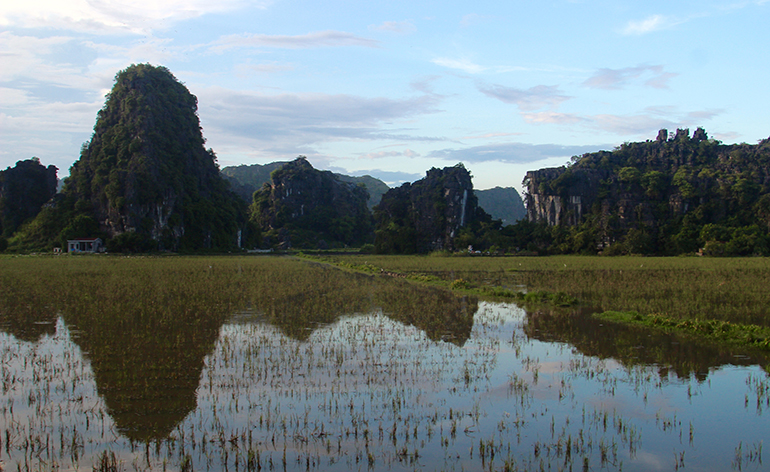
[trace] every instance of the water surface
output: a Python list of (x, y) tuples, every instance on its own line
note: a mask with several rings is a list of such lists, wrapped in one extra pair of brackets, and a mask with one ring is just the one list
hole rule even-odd
[[(92, 470), (100, 460), (121, 470), (621, 470), (764, 470), (763, 441), (770, 429), (767, 359), (758, 353), (728, 351), (717, 346), (642, 329), (601, 323), (584, 313), (569, 311), (527, 312), (513, 304), (487, 302), (398, 281), (353, 275), (316, 267), (306, 281), (300, 272), (287, 272), (284, 279), (240, 297), (247, 284), (222, 296), (199, 297), (147, 278), (144, 282), (121, 282), (109, 290), (126, 294), (121, 303), (106, 303), (104, 296), (36, 297), (30, 302), (3, 305), (0, 314), (0, 457), (6, 470)], [(232, 266), (229, 284), (240, 283), (248, 269)], [(138, 289), (150, 294), (134, 304), (129, 294)]]

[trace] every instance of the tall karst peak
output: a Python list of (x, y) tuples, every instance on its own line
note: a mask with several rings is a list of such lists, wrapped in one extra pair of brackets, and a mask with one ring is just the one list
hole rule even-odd
[(197, 113), (197, 98), (164, 67), (137, 63), (118, 73), (114, 85), (98, 115), (91, 140), (82, 147), (80, 159), (72, 166), (65, 192), (77, 200), (79, 209), (92, 214), (101, 229), (111, 238), (130, 233), (140, 238), (158, 243), (161, 248), (176, 249), (225, 248), (236, 244), (238, 203), (219, 174), (216, 157), (212, 150), (206, 150)]

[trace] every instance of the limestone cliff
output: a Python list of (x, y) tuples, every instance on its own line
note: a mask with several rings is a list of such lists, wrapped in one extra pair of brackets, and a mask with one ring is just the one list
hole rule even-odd
[(375, 243), (378, 252), (391, 253), (402, 253), (427, 252), (435, 250), (455, 250), (454, 238), (458, 235), (459, 230), (469, 224), (478, 214), (478, 202), (474, 193), (470, 173), (461, 164), (443, 169), (432, 168), (428, 171), (425, 178), (388, 191), (375, 209), (376, 234)]
[(369, 241), (372, 228), (371, 215), (366, 205), (368, 194), (365, 187), (342, 181), (329, 171), (315, 170), (303, 156), (272, 171), (270, 182), (254, 193), (253, 202), (250, 208), (250, 217), (261, 229), (267, 239), (265, 245), (283, 247), (310, 248), (358, 245)]
[[(661, 130), (656, 139), (637, 143), (626, 143), (611, 151), (603, 151), (575, 157), (570, 166), (528, 172), (525, 179), (527, 212), (529, 221), (546, 223), (551, 226), (577, 227), (582, 241), (593, 238), (593, 247), (601, 250), (619, 242), (628, 245), (622, 251), (665, 254), (690, 252), (710, 244), (734, 255), (766, 252), (768, 243), (767, 232), (770, 227), (770, 138), (755, 145), (742, 144), (726, 145), (710, 139), (700, 127), (691, 137), (688, 130), (678, 130), (671, 138), (666, 130)], [(587, 249), (588, 244), (572, 244)], [(566, 248), (572, 245), (563, 241), (562, 246)]]
[[(233, 190), (247, 202), (251, 202), (255, 191), (259, 190), (266, 183), (271, 182), (271, 173), (288, 163), (284, 161), (279, 161), (262, 165), (258, 164), (224, 167), (220, 173), (229, 181)], [(341, 181), (351, 183), (355, 185), (363, 184), (368, 193), (367, 205), (370, 210), (379, 202), (382, 196), (389, 188), (384, 182), (368, 175), (360, 176), (352, 176), (336, 173), (332, 174)]]
[(27, 220), (35, 217), (44, 205), (55, 195), (57, 186), (57, 168), (51, 164), (45, 168), (36, 157), (25, 161), (18, 161), (15, 166), (0, 172), (0, 237), (9, 237)]
[(165, 68), (139, 63), (117, 74), (114, 86), (98, 115), (91, 140), (83, 146), (80, 158), (72, 167), (63, 192), (72, 203), (75, 211), (93, 218), (109, 239), (130, 234), (164, 249), (224, 249), (238, 245), (240, 213), (246, 209), (228, 189), (228, 185), (220, 176), (213, 151), (205, 149), (197, 112), (197, 99)]

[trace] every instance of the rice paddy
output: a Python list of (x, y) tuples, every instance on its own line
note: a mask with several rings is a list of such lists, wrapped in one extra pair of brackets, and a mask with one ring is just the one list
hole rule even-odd
[[(190, 471), (349, 470), (763, 470), (763, 439), (770, 428), (770, 379), (763, 367), (769, 364), (763, 351), (741, 351), (640, 326), (616, 325), (585, 315), (580, 307), (526, 310), (516, 305), (380, 274), (380, 269), (405, 274), (406, 258), (385, 269), (387, 258), (362, 261), (377, 267), (374, 276), (351, 273), (310, 262), (282, 257), (171, 257), (161, 258), (0, 258), (0, 464), (4, 470)], [(475, 259), (476, 267), (411, 270), (452, 282), (461, 278), (470, 284), (521, 285), (512, 275), (519, 259)], [(438, 263), (415, 257), (411, 264)], [(489, 260), (501, 267), (484, 267)]]

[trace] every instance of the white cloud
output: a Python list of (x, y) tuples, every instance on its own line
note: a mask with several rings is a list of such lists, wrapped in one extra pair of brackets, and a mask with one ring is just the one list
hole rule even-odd
[(403, 21), (386, 21), (379, 25), (370, 25), (369, 30), (389, 32), (399, 34), (409, 34), (417, 31), (416, 27), (411, 20), (405, 20)]
[(503, 137), (507, 137), (511, 136), (520, 135), (524, 133), (508, 133), (488, 133), (480, 135), (465, 136), (459, 139), (485, 139)]
[(266, 1), (250, 2), (243, 0), (219, 0), (215, 2), (204, 0), (112, 0), (23, 0), (25, 1), (5, 2), (0, 13), (0, 25), (33, 28), (51, 28), (98, 33), (123, 33), (146, 34), (154, 29), (165, 28), (176, 22), (210, 13), (229, 11), (248, 5), (252, 7), (263, 8), (270, 3)]
[(483, 72), (488, 69), (465, 59), (437, 58), (430, 61), (435, 64), (444, 67), (461, 70), (467, 73), (475, 74)]
[(232, 35), (224, 36), (211, 44), (211, 51), (220, 52), (236, 48), (252, 48), (269, 47), (274, 48), (297, 49), (324, 47), (339, 47), (350, 46), (375, 48), (380, 46), (378, 41), (358, 36), (345, 32), (328, 30), (326, 31), (313, 32), (302, 35), (276, 35), (254, 34)]
[(626, 35), (642, 35), (670, 27), (678, 23), (677, 21), (663, 15), (657, 14), (648, 17), (642, 20), (629, 21), (621, 32)]
[(543, 108), (555, 108), (561, 103), (571, 98), (561, 93), (557, 86), (538, 85), (525, 90), (499, 85), (481, 85), (477, 87), (481, 92), (488, 96), (510, 104), (515, 104), (522, 110), (526, 111), (535, 110)]
[(591, 117), (594, 126), (606, 131), (622, 135), (653, 136), (659, 129), (672, 129), (680, 127), (680, 123), (664, 118), (655, 117), (648, 114), (626, 115), (600, 114)]
[(324, 143), (346, 141), (399, 140), (435, 140), (439, 139), (413, 136), (400, 131), (396, 135), (390, 127), (396, 121), (437, 111), (438, 99), (430, 95), (422, 95), (406, 99), (370, 98), (340, 94), (335, 95), (316, 93), (293, 94), (287, 93), (273, 95), (229, 90), (217, 87), (210, 87), (196, 93), (199, 99), (199, 113), (206, 136), (218, 152), (222, 149), (218, 142), (243, 149), (249, 148), (254, 152), (272, 155), (313, 154), (312, 147)]
[(406, 149), (403, 151), (387, 151), (371, 152), (363, 154), (359, 157), (367, 159), (378, 159), (398, 157), (406, 157), (410, 158), (419, 157), (420, 153), (417, 152), (410, 149)]
[(480, 15), (475, 13), (470, 13), (472, 14), (467, 14), (462, 17), (460, 24), (461, 27), (470, 27), (481, 23), (488, 19), (488, 17)]
[(428, 157), (439, 158), (451, 161), (474, 162), (486, 162), (493, 161), (516, 164), (534, 162), (556, 157), (563, 157), (567, 159), (572, 156), (611, 148), (611, 145), (566, 146), (557, 144), (534, 144), (515, 142), (477, 146), (460, 149), (444, 149), (431, 152)]
[(533, 113), (521, 113), (524, 120), (530, 123), (543, 124), (557, 124), (561, 125), (570, 124), (574, 124), (586, 121), (586, 119), (574, 114), (551, 112), (535, 112)]
[(235, 66), (235, 72), (237, 76), (242, 78), (249, 77), (255, 74), (272, 74), (290, 71), (295, 69), (295, 66), (290, 64), (270, 63), (264, 63), (256, 64), (247, 63), (243, 64), (239, 64)]
[(645, 85), (655, 88), (662, 89), (669, 89), (669, 80), (679, 75), (675, 73), (662, 73), (659, 75), (651, 78), (645, 82)]
[(596, 71), (593, 75), (582, 83), (589, 88), (612, 90), (617, 90), (622, 88), (640, 77), (652, 75), (653, 76), (645, 81), (645, 85), (655, 88), (668, 88), (668, 81), (672, 78), (677, 76), (677, 74), (665, 72), (663, 66), (659, 65), (640, 65), (640, 66), (617, 69), (602, 68)]
[(711, 110), (706, 110), (691, 112), (687, 114), (688, 121), (694, 121), (699, 122), (709, 120), (723, 113), (725, 111), (721, 109), (713, 109)]
[(333, 171), (349, 175), (354, 175), (359, 176), (368, 175), (381, 180), (391, 187), (398, 186), (406, 182), (413, 182), (422, 178), (425, 177), (425, 174), (396, 171), (377, 169), (358, 170), (350, 171), (342, 168), (338, 168)]

